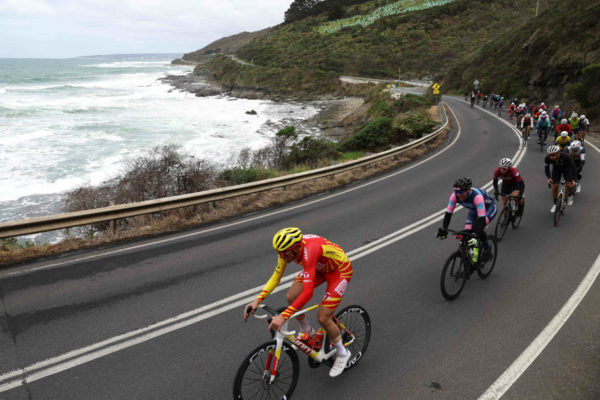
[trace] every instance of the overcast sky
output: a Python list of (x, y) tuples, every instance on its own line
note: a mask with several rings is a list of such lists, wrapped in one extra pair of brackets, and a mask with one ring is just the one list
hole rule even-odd
[(0, 57), (21, 58), (39, 57), (46, 58), (59, 58), (89, 55), (127, 53), (182, 53), (194, 51), (222, 37), (246, 31), (255, 31), (281, 23), (292, 0), (0, 0)]

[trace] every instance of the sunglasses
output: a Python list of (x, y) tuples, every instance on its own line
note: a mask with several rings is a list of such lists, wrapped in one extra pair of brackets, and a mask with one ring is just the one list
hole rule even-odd
[(467, 194), (469, 190), (464, 190), (455, 188), (455, 193), (462, 195)]
[(279, 255), (283, 257), (285, 257), (297, 251), (297, 249), (289, 249), (289, 250), (282, 252), (278, 252)]

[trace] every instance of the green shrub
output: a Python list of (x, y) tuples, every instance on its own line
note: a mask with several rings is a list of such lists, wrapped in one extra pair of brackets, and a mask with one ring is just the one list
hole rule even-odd
[(235, 167), (223, 170), (220, 174), (220, 178), (228, 181), (235, 185), (247, 183), (269, 178), (270, 176), (269, 172), (261, 168), (253, 167)]
[(307, 136), (297, 143), (292, 145), (289, 153), (286, 159), (286, 166), (289, 168), (295, 165), (305, 165), (316, 166), (320, 160), (327, 159), (336, 158), (338, 154), (337, 147), (335, 143), (326, 139), (318, 138)]
[(391, 118), (383, 117), (378, 117), (364, 124), (360, 130), (353, 136), (344, 142), (341, 147), (344, 151), (353, 150), (372, 149), (389, 144), (392, 133), (391, 129), (393, 120)]
[(394, 121), (393, 126), (396, 131), (402, 136), (410, 138), (420, 138), (425, 134), (430, 133), (437, 123), (427, 118), (425, 112), (421, 110), (416, 110), (400, 116)]

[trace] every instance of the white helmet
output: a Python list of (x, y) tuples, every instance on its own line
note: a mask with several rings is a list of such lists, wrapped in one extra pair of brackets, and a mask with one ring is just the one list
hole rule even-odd
[(568, 120), (566, 118), (562, 118), (564, 119), (561, 119), (561, 124), (564, 125), (568, 124)]
[(548, 154), (552, 154), (559, 153), (560, 151), (560, 147), (556, 145), (552, 145), (547, 148), (547, 152)]
[(525, 116), (526, 118), (530, 118), (531, 116), (530, 112), (529, 114), (528, 112)]
[(568, 131), (562, 131), (560, 134), (561, 137), (567, 137), (569, 135)]
[(543, 102), (539, 105), (541, 106), (545, 106), (545, 103)]
[(578, 116), (579, 115), (575, 112), (573, 112), (571, 116), (571, 118), (577, 118)]
[(586, 117), (586, 116), (582, 114), (580, 117), (581, 119), (585, 119)]
[(555, 105), (554, 107), (555, 109), (559, 109), (559, 105)]
[(499, 163), (499, 166), (503, 168), (507, 168), (512, 166), (512, 160), (509, 158), (502, 158)]
[(547, 115), (547, 113), (548, 112), (544, 111), (543, 110), (542, 115)]
[(582, 147), (582, 145), (580, 141), (578, 140), (576, 140), (571, 143), (570, 147), (575, 150), (580, 150)]

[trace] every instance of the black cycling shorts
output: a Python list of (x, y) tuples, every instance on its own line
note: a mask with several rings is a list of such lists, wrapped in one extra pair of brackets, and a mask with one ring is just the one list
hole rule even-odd
[(524, 190), (524, 184), (521, 182), (505, 182), (503, 181), (500, 188), (500, 193), (504, 195), (511, 194), (512, 192), (516, 190), (520, 190), (520, 194), (522, 197)]
[(560, 179), (562, 175), (563, 176), (566, 183), (575, 180), (575, 172), (572, 168), (562, 167), (558, 167), (554, 166), (552, 170), (552, 179), (554, 184), (556, 184), (560, 183)]

